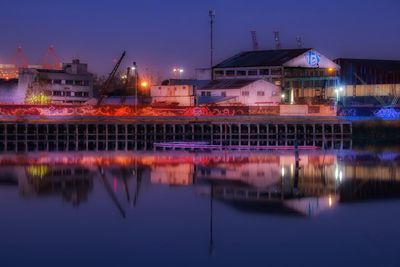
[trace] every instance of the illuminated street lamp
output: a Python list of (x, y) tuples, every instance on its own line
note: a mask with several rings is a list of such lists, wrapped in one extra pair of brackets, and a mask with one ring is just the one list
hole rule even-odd
[(145, 88), (148, 86), (148, 82), (146, 81), (142, 81), (141, 84), (142, 87)]
[(178, 77), (179, 77), (180, 80), (181, 78), (181, 76), (184, 71), (184, 69), (182, 68), (173, 68), (173, 73)]

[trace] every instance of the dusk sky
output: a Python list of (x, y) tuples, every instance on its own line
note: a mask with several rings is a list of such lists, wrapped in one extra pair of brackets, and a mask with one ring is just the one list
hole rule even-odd
[(200, 1), (178, 0), (107, 0), (102, 1), (62, 0), (58, 1), (42, 0), (1, 0), (0, 13), (1, 33), (0, 52), (0, 63), (9, 63), (15, 53), (17, 47), (21, 45), (30, 64), (40, 64), (49, 45), (54, 45), (61, 61), (65, 62), (77, 57), (88, 63), (91, 71), (98, 73), (107, 73), (113, 68), (113, 59), (118, 57), (124, 49), (128, 53), (123, 65), (136, 61), (142, 70), (147, 68), (166, 77), (174, 66), (185, 68), (185, 77), (192, 76), (194, 68), (209, 67), (209, 28), (208, 9), (216, 9), (215, 42), (215, 63), (238, 52), (251, 49), (250, 30), (257, 30), (259, 44), (262, 49), (273, 49), (273, 30), (280, 31), (282, 48), (296, 48), (296, 36), (302, 37), (304, 47), (312, 47), (331, 58), (342, 57), (396, 59), (400, 59), (400, 0), (345, 0), (323, 1), (310, 0), (306, 1), (292, 0), (269, 1), (253, 0), (204, 0)]

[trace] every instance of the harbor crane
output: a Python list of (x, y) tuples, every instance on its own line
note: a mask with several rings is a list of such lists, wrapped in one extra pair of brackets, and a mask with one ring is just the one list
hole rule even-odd
[(100, 94), (99, 98), (97, 102), (97, 106), (99, 106), (103, 100), (105, 96), (105, 95), (109, 89), (110, 86), (120, 65), (126, 54), (126, 51), (124, 51), (115, 65), (113, 69), (110, 73), (107, 79), (100, 90)]

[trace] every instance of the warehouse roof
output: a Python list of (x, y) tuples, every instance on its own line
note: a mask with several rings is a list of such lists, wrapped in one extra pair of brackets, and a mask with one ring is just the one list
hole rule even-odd
[(312, 49), (310, 48), (303, 48), (301, 49), (287, 49), (271, 50), (251, 51), (239, 53), (232, 57), (218, 64), (213, 68), (223, 68), (246, 67), (269, 66), (282, 66), (286, 62)]
[(201, 88), (201, 90), (220, 89), (239, 89), (244, 87), (258, 80), (256, 79), (225, 79), (221, 80), (213, 80)]
[(364, 59), (344, 58), (339, 58), (334, 60), (335, 63), (342, 65), (352, 64), (371, 67), (381, 69), (383, 70), (394, 71), (394, 70), (399, 71), (400, 69), (400, 60), (384, 60), (368, 59)]

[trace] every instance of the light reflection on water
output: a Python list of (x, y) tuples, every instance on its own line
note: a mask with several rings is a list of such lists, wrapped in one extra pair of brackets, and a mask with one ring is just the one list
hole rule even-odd
[[(152, 255), (176, 265), (203, 265), (237, 264), (248, 257), (238, 258), (234, 254), (252, 255), (252, 260), (262, 260), (263, 253), (259, 246), (265, 242), (265, 237), (252, 231), (268, 231), (272, 241), (279, 243), (302, 240), (302, 246), (310, 246), (313, 250), (324, 249), (314, 244), (329, 242), (316, 238), (322, 235), (335, 235), (335, 230), (328, 234), (321, 222), (329, 219), (331, 228), (336, 230), (336, 236), (343, 233), (342, 227), (351, 227), (357, 219), (377, 220), (369, 211), (377, 208), (381, 213), (382, 222), (374, 222), (384, 231), (378, 236), (386, 242), (386, 254), (394, 249), (391, 244), (392, 238), (400, 238), (398, 229), (385, 239), (390, 225), (400, 222), (399, 218), (391, 214), (399, 211), (400, 183), (400, 153), (394, 152), (314, 151), (302, 152), (298, 158), (291, 152), (181, 152), (95, 153), (54, 153), (6, 154), (0, 155), (0, 185), (1, 217), (7, 218), (0, 223), (4, 240), (0, 254), (6, 263), (19, 265), (54, 264), (51, 258), (44, 260), (44, 254), (36, 251), (35, 242), (44, 243), (46, 250), (59, 257), (61, 252), (53, 249), (64, 244), (65, 239), (73, 238), (77, 242), (71, 251), (80, 255), (71, 257), (64, 263), (73, 263), (78, 266), (84, 262), (107, 266), (112, 262), (111, 257), (94, 257), (92, 250), (102, 244), (112, 255), (120, 252), (114, 248), (140, 240), (145, 246), (138, 246), (136, 252), (142, 255), (136, 259), (140, 263), (159, 264)], [(42, 240), (43, 236), (32, 233), (32, 229), (21, 227), (22, 221), (45, 232), (44, 237), (53, 233), (55, 223), (68, 234), (59, 233), (59, 238), (48, 242)], [(277, 254), (270, 259), (278, 265), (297, 263), (294, 259), (289, 258), (279, 262), (280, 248), (273, 247)], [(336, 241), (359, 245), (358, 249), (371, 249), (369, 242), (359, 244), (357, 240), (348, 240), (344, 237)], [(29, 252), (26, 261), (12, 257), (18, 251)], [(372, 230), (367, 226), (359, 227), (360, 235), (369, 236)], [(142, 225), (134, 238), (128, 225)], [(165, 253), (171, 249), (184, 249), (188, 255)], [(134, 263), (133, 259), (124, 255), (116, 261), (122, 263)], [(170, 238), (171, 231), (176, 234), (166, 249), (164, 242)], [(285, 235), (298, 227), (304, 228), (293, 236)], [(287, 253), (301, 253), (290, 250), (295, 248), (287, 244)], [(182, 248), (181, 243), (193, 243), (197, 244)], [(271, 229), (279, 233), (283, 239), (271, 233)], [(338, 257), (330, 263), (343, 263)], [(365, 211), (359, 218), (350, 216)], [(243, 236), (243, 232), (250, 232), (251, 238)], [(71, 231), (78, 226), (82, 228), (77, 232)], [(388, 225), (385, 217), (393, 218)], [(366, 264), (378, 263), (369, 259)], [(52, 218), (51, 214), (57, 214), (58, 218)], [(308, 238), (316, 243), (308, 244)], [(83, 211), (74, 214), (72, 210)], [(86, 250), (92, 251), (81, 255)]]

